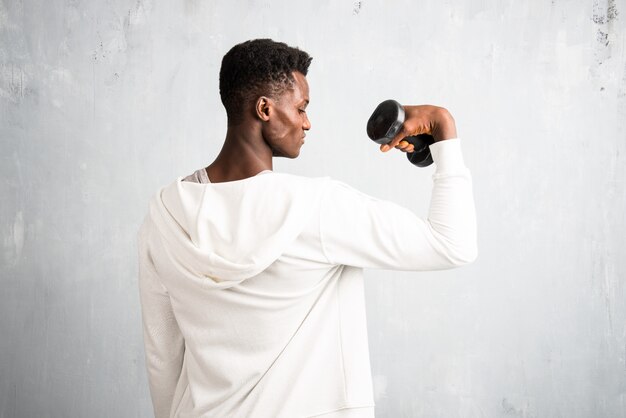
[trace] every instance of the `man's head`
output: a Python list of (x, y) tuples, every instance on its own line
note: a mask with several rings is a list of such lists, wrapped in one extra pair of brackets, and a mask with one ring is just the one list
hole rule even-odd
[(309, 100), (309, 88), (305, 77), (312, 58), (305, 52), (280, 42), (275, 42), (270, 39), (256, 39), (236, 45), (223, 57), (220, 73), (220, 95), (227, 113), (229, 128), (250, 119), (261, 123), (262, 134), (265, 140), (272, 149), (274, 156), (297, 157), (305, 131), (311, 127), (304, 110)]
[(223, 57), (219, 77), (219, 84), (221, 99), (226, 111), (230, 125), (239, 123), (247, 107), (260, 96), (267, 96), (276, 100), (288, 88), (292, 86), (294, 81), (293, 72), (299, 72), (306, 77), (312, 58), (305, 52), (289, 46), (284, 43), (272, 41), (271, 39), (257, 39), (244, 42), (236, 45)]

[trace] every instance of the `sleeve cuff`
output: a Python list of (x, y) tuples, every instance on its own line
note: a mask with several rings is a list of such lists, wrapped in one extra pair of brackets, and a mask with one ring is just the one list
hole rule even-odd
[(460, 138), (454, 138), (433, 143), (429, 146), (433, 160), (436, 165), (436, 174), (466, 171), (467, 168), (465, 164), (461, 150)]

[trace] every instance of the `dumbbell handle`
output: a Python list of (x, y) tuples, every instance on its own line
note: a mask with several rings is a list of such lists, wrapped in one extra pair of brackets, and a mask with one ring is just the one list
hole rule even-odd
[(414, 151), (410, 153), (407, 153), (408, 160), (413, 164), (419, 167), (426, 167), (432, 164), (433, 161), (429, 146), (435, 142), (433, 136), (426, 134), (419, 135), (402, 138), (414, 146)]

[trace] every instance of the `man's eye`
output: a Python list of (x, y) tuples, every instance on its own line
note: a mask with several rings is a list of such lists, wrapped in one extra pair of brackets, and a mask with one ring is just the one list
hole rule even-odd
[(306, 113), (306, 110), (304, 109), (300, 109), (298, 110), (302, 113)]

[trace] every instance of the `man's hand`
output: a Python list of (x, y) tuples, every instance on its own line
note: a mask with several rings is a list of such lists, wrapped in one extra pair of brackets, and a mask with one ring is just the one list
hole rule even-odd
[(380, 147), (381, 152), (386, 152), (394, 147), (404, 152), (409, 153), (415, 151), (413, 145), (403, 140), (405, 137), (426, 134), (432, 135), (436, 142), (457, 137), (455, 121), (450, 113), (447, 109), (441, 107), (429, 105), (418, 105), (414, 106), (403, 106), (405, 113), (405, 119), (402, 130), (395, 136), (391, 142)]

